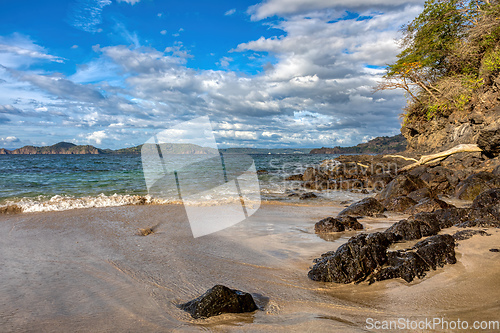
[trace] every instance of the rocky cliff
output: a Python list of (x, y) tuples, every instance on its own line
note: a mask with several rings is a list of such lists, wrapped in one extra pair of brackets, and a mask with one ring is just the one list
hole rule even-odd
[(460, 144), (477, 144), (483, 151), (483, 155), (490, 158), (497, 157), (500, 153), (500, 77), (495, 84), (491, 88), (491, 92), (488, 100), (476, 105), (471, 105), (470, 109), (463, 111), (457, 110), (446, 116), (436, 117), (430, 120), (411, 121), (404, 125), (401, 131), (408, 142), (407, 150), (414, 153), (421, 154), (433, 153), (446, 150)]

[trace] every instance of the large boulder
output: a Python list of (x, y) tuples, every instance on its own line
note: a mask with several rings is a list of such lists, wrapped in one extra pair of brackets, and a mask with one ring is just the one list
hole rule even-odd
[(423, 212), (410, 217), (408, 219), (399, 221), (386, 230), (385, 233), (390, 233), (395, 235), (397, 239), (404, 240), (414, 240), (422, 238), (427, 236), (436, 235), (440, 230), (439, 221), (433, 213), (427, 213)]
[(401, 196), (405, 196), (414, 191), (427, 187), (426, 183), (418, 177), (410, 174), (403, 174), (405, 175), (400, 175), (390, 182), (383, 191), (377, 194), (376, 198), (382, 201), (391, 198)]
[(359, 230), (363, 229), (363, 225), (354, 217), (348, 216), (345, 216), (336, 218), (330, 217), (321, 220), (315, 224), (315, 233), (323, 233), (342, 232), (348, 230)]
[(397, 212), (403, 212), (407, 210), (417, 204), (417, 202), (411, 198), (406, 196), (400, 196), (398, 197), (391, 198), (384, 200), (384, 202), (383, 203), (387, 210)]
[(416, 214), (422, 212), (433, 212), (442, 209), (446, 209), (454, 207), (454, 206), (447, 203), (446, 202), (436, 198), (428, 198), (421, 201), (417, 204), (406, 210), (405, 213), (411, 215)]
[(379, 201), (373, 198), (366, 198), (362, 200), (351, 205), (340, 212), (337, 216), (376, 216), (383, 213), (386, 209)]
[(488, 172), (479, 172), (481, 173), (474, 174), (470, 176), (458, 184), (455, 194), (458, 199), (467, 200), (473, 201), (479, 194), (487, 190), (495, 188), (500, 187), (500, 177)]
[(438, 210), (432, 213), (438, 221), (440, 229), (449, 228), (455, 225), (459, 225), (468, 221), (469, 215), (472, 209), (468, 208), (458, 208), (452, 207), (454, 208), (444, 209)]
[(478, 195), (474, 200), (471, 206), (472, 209), (477, 209), (491, 207), (496, 205), (500, 203), (500, 188), (493, 188), (495, 189), (488, 190)]
[(361, 234), (354, 237), (350, 238), (348, 242), (340, 246), (334, 253), (328, 252), (320, 258), (315, 260), (316, 263), (308, 273), (309, 278), (316, 281), (343, 283), (360, 282), (364, 280), (373, 273), (376, 268), (384, 264), (387, 260), (387, 256), (386, 252), (392, 241), (392, 235), (381, 233), (374, 233), (370, 234)]
[(421, 201), (426, 199), (435, 197), (435, 194), (428, 188), (426, 187), (412, 192), (407, 195), (410, 198), (416, 201), (417, 203)]
[(196, 319), (201, 318), (206, 318), (219, 315), (223, 313), (237, 313), (252, 312), (258, 309), (252, 296), (248, 293), (232, 289), (222, 285), (216, 285), (197, 298), (179, 306), (182, 309), (191, 314), (192, 317)]
[(477, 140), (477, 145), (482, 149), (484, 154), (489, 157), (492, 158), (500, 155), (500, 121), (496, 121), (485, 128), (481, 130)]
[(447, 235), (435, 235), (419, 242), (415, 246), (410, 249), (398, 251), (392, 251), (387, 254), (388, 259), (385, 265), (374, 274), (373, 279), (378, 281), (383, 280), (401, 277), (407, 282), (411, 282), (416, 277), (421, 278), (425, 276), (427, 271), (434, 270), (438, 267), (442, 267), (446, 264), (456, 264), (454, 237)]

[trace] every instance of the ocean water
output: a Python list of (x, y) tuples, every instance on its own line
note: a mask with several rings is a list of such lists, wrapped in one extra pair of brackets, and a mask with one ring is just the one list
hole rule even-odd
[[(178, 202), (179, 198), (175, 190), (169, 195), (159, 197), (148, 193), (144, 176), (142, 160), (140, 155), (0, 155), (0, 206), (15, 204), (21, 207), (24, 212), (62, 210), (77, 208), (115, 206), (128, 204)], [(334, 158), (338, 155), (306, 154), (256, 154), (251, 156), (258, 172), (260, 192), (262, 200), (281, 201), (298, 200), (297, 197), (289, 197), (290, 192), (301, 192), (300, 185), (295, 182), (283, 181), (287, 176), (303, 172), (308, 167), (320, 163), (324, 160)], [(204, 170), (200, 170), (187, 180), (195, 187), (206, 182), (205, 175), (211, 173), (207, 164)], [(320, 194), (320, 200), (344, 199), (347, 193), (331, 192)], [(222, 201), (231, 193), (220, 193), (211, 200)], [(233, 160), (238, 160), (237, 154), (232, 156)]]

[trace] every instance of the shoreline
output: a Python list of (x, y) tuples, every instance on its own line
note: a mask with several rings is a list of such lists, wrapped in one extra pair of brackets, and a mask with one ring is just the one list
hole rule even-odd
[[(366, 283), (342, 285), (310, 281), (306, 272), (317, 254), (336, 249), (356, 232), (347, 232), (332, 241), (326, 241), (314, 233), (314, 223), (323, 217), (336, 215), (343, 207), (312, 207), (281, 205), (265, 205), (250, 219), (218, 233), (193, 239), (180, 205), (146, 205), (97, 208), (30, 214), (0, 215), (0, 231), (4, 236), (0, 245), (4, 254), (0, 261), (5, 269), (0, 272), (2, 282), (0, 325), (8, 331), (71, 330), (84, 328), (89, 331), (104, 331), (120, 329), (188, 331), (209, 329), (233, 331), (271, 330), (276, 331), (364, 331), (365, 318), (390, 319), (396, 315), (417, 318), (435, 313), (469, 319), (480, 315), (483, 307), (490, 307), (482, 318), (495, 319), (487, 314), (498, 314), (500, 294), (496, 278), (500, 272), (497, 264), (500, 254), (488, 252), (487, 246), (500, 243), (500, 232), (496, 230), (488, 237), (476, 236), (457, 247), (457, 264), (438, 268), (423, 279), (409, 283), (397, 280), (389, 280), (370, 285)], [(203, 320), (194, 320), (175, 306), (192, 298), (219, 283), (252, 293), (263, 310), (248, 314), (227, 314)], [(399, 214), (388, 219), (367, 218), (361, 220), (367, 232), (381, 230), (401, 218)], [(163, 221), (157, 233), (146, 237), (135, 236), (137, 230)], [(480, 285), (470, 290), (475, 281), (481, 281)], [(491, 265), (487, 271), (480, 270), (486, 265)], [(481, 295), (473, 295), (474, 289)]]

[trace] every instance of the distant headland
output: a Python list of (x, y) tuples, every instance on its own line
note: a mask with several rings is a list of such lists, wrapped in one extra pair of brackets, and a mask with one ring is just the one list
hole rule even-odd
[[(406, 139), (401, 135), (397, 135), (393, 137), (378, 137), (366, 143), (362, 143), (352, 147), (316, 148), (317, 149), (305, 148), (276, 148), (272, 149), (262, 148), (232, 148), (220, 149), (221, 153), (232, 154), (337, 154), (352, 154), (391, 153), (395, 153), (404, 151), (406, 147)], [(110, 149), (102, 149), (89, 145), (78, 145), (66, 142), (61, 142), (53, 145), (40, 147), (28, 145), (17, 149), (8, 150), (10, 149), (0, 148), (0, 155), (93, 155), (116, 154), (141, 154), (142, 145), (133, 147), (114, 150)], [(173, 154), (212, 154), (217, 152), (214, 149), (191, 144), (167, 144), (168, 151)]]

